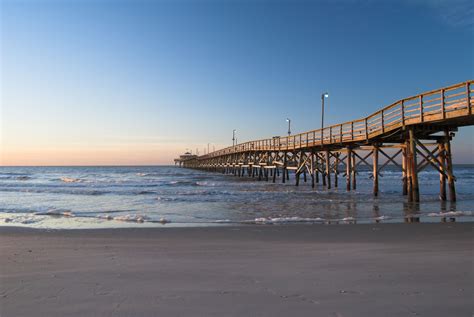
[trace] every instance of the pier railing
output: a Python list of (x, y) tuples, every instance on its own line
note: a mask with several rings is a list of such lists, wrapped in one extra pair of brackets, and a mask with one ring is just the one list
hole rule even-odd
[(338, 144), (344, 144), (368, 140), (385, 134), (401, 127), (432, 122), (436, 122), (464, 116), (471, 115), (474, 103), (473, 92), (473, 80), (465, 82), (402, 99), (364, 118), (330, 126), (324, 128), (283, 137), (277, 137), (266, 139), (250, 141), (225, 148), (199, 157), (205, 159), (235, 153), (256, 151), (294, 150), (317, 146), (323, 147)]

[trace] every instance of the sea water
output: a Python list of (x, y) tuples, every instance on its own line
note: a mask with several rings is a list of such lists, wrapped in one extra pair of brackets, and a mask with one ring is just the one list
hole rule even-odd
[(334, 188), (334, 175), (332, 175), (333, 188), (328, 190), (319, 183), (312, 189), (309, 176), (306, 184), (301, 176), (300, 186), (295, 186), (294, 174), (290, 174), (290, 180), (283, 184), (280, 175), (276, 183), (261, 181), (247, 176), (241, 177), (219, 173), (194, 170), (169, 166), (125, 167), (0, 167), (0, 226), (24, 226), (44, 228), (154, 227), (228, 225), (238, 224), (341, 223), (402, 222), (412, 215), (417, 215), (424, 222), (439, 222), (442, 218), (455, 216), (458, 221), (472, 221), (474, 205), (474, 165), (455, 165), (454, 172), (456, 176), (457, 203), (439, 202), (439, 173), (433, 169), (427, 169), (419, 173), (421, 204), (408, 204), (406, 196), (402, 195), (402, 172), (394, 166), (385, 167), (379, 180), (380, 192), (378, 198), (373, 198), (371, 173), (368, 169), (360, 168), (357, 177), (357, 190), (347, 192), (343, 174), (339, 174), (339, 188)]

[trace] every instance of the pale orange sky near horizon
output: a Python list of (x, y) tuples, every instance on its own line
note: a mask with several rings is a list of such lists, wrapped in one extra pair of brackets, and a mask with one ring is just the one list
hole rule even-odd
[[(185, 144), (160, 144), (156, 143), (142, 144), (119, 144), (106, 143), (102, 144), (96, 143), (90, 146), (84, 145), (73, 145), (57, 144), (57, 146), (51, 145), (44, 145), (38, 144), (34, 146), (15, 146), (13, 141), (8, 146), (1, 142), (0, 147), (0, 166), (68, 166), (77, 165), (81, 166), (90, 165), (170, 165), (174, 164), (173, 159), (184, 152), (187, 149)], [(474, 162), (463, 159), (467, 157), (474, 158), (474, 149), (469, 141), (465, 143), (464, 139), (455, 137), (452, 144), (453, 148), (453, 159), (455, 164), (471, 164)], [(461, 128), (459, 133), (469, 133), (470, 130)], [(4, 135), (2, 134), (0, 138), (3, 142)], [(200, 155), (204, 149), (200, 148)], [(216, 149), (220, 148), (225, 146), (217, 146)]]

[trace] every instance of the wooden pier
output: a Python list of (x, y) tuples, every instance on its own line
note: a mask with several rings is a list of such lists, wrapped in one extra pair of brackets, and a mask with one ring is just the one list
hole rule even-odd
[(285, 137), (277, 137), (242, 143), (203, 155), (179, 161), (182, 167), (208, 170), (242, 177), (246, 176), (262, 180), (276, 182), (278, 178), (284, 183), (289, 180), (289, 171), (294, 171), (295, 185), (299, 186), (301, 175), (305, 183), (309, 178), (313, 187), (320, 182), (329, 189), (340, 186), (340, 177), (345, 178), (346, 191), (357, 190), (357, 171), (360, 165), (368, 165), (372, 171), (373, 191), (374, 196), (379, 195), (379, 177), (386, 166), (392, 163), (402, 171), (401, 183), (403, 195), (407, 196), (409, 202), (419, 202), (420, 196), (418, 173), (430, 165), (440, 174), (440, 200), (456, 201), (455, 180), (452, 159), (451, 141), (460, 126), (474, 125), (473, 104), (473, 80), (402, 99), (364, 118)]

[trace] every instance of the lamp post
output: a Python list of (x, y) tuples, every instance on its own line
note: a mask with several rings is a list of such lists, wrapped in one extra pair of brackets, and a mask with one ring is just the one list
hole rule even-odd
[(235, 146), (235, 139), (236, 141), (235, 134), (236, 130), (234, 128), (233, 132), (233, 136), (232, 140), (233, 142), (233, 146)]
[(291, 134), (291, 119), (287, 118), (286, 120), (288, 123), (288, 136), (292, 135)]
[(324, 113), (325, 99), (329, 97), (329, 94), (326, 92), (321, 95), (322, 106), (321, 111), (322, 111), (321, 118), (321, 143), (323, 143), (323, 138), (324, 120)]

